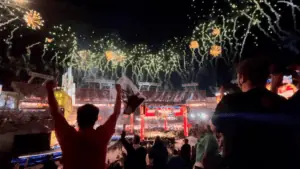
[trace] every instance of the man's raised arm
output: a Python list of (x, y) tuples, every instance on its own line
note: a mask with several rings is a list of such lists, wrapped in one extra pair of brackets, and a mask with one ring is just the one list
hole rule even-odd
[(63, 115), (59, 110), (59, 107), (56, 99), (54, 95), (54, 91), (55, 83), (54, 81), (49, 81), (48, 83), (47, 81), (46, 87), (48, 95), (48, 102), (51, 114), (54, 120), (55, 127), (56, 131), (58, 130), (62, 130), (64, 131), (71, 127), (66, 120)]
[(121, 109), (121, 94), (122, 90), (120, 85), (118, 84), (116, 84), (116, 88), (117, 94), (115, 103), (114, 107), (114, 111), (113, 113), (105, 123), (102, 127), (103, 127), (106, 132), (108, 133), (109, 137), (111, 137), (115, 131), (115, 129), (116, 123), (120, 113)]

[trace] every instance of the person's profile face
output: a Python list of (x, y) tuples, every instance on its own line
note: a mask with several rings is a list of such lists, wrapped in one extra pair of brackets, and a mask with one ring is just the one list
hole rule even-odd
[(242, 85), (244, 81), (243, 76), (243, 74), (242, 76), (239, 72), (237, 75), (237, 81), (239, 88), (242, 88)]
[(216, 128), (212, 122), (212, 120), (210, 120), (209, 123), (210, 127), (213, 132), (216, 132)]

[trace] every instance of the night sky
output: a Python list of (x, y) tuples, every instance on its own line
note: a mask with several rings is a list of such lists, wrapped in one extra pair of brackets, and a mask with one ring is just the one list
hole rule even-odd
[(130, 43), (138, 43), (157, 44), (162, 42), (175, 36), (182, 36), (187, 35), (192, 32), (189, 28), (191, 22), (186, 15), (189, 13), (191, 0), (172, 1), (170, 0), (127, 0), (125, 1), (117, 0), (50, 0), (40, 0), (30, 4), (38, 11), (40, 11), (46, 22), (46, 27), (55, 24), (61, 24), (59, 23), (70, 25), (75, 29), (75, 31), (84, 34), (93, 31), (103, 33), (112, 32), (120, 34), (121, 38)]
[[(174, 37), (181, 37), (185, 36), (190, 37), (195, 25), (206, 20), (202, 18), (196, 18), (188, 19), (188, 15), (202, 15), (208, 12), (212, 5), (215, 1), (211, 0), (205, 0), (205, 3), (199, 0), (195, 0), (197, 3), (197, 9), (192, 9), (191, 4), (193, 0), (181, 0), (179, 1), (163, 0), (78, 0), (31, 0), (27, 7), (33, 9), (39, 12), (45, 21), (45, 25), (36, 35), (32, 36), (32, 32), (28, 34), (29, 39), (24, 36), (25, 42), (29, 44), (35, 43), (38, 39), (42, 40), (49, 35), (49, 32), (53, 26), (61, 24), (65, 26), (71, 26), (76, 35), (90, 35), (92, 31), (97, 33), (95, 39), (99, 39), (100, 35), (106, 35), (109, 33), (116, 33), (129, 44), (145, 44), (158, 47), (166, 41)], [(274, 60), (274, 54), (280, 55), (278, 57), (286, 59), (289, 54), (284, 51), (285, 57), (282, 57), (277, 50), (277, 42), (271, 42), (270, 39), (264, 40), (260, 38), (261, 44), (260, 49), (253, 50), (250, 46), (245, 48), (244, 57), (252, 57), (258, 51), (264, 55), (270, 57)], [(216, 79), (211, 78), (213, 68), (201, 68), (206, 74), (199, 78), (204, 89), (215, 84)], [(215, 78), (223, 82), (230, 80), (232, 75), (223, 70), (228, 70), (219, 66), (218, 73)], [(216, 1), (222, 12), (226, 13), (226, 9), (221, 1)], [(24, 44), (19, 43), (23, 51), (13, 50), (24, 54)], [(288, 14), (285, 20), (291, 19), (290, 14)], [(207, 82), (207, 79), (212, 79), (212, 83)], [(85, 46), (82, 41), (80, 45)], [(173, 78), (177, 82), (177, 78)], [(204, 9), (203, 13), (201, 9)], [(32, 41), (31, 43), (27, 41)]]

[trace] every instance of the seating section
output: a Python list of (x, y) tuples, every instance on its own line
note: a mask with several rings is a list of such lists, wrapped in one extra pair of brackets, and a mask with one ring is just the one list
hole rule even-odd
[(12, 85), (11, 85), (15, 92), (21, 93), (24, 96), (29, 98), (30, 97), (35, 96), (33, 97), (38, 97), (42, 99), (46, 99), (47, 97), (47, 92), (45, 87), (40, 84), (30, 84), (23, 82), (12, 82)]
[[(147, 91), (140, 91), (147, 98), (145, 102), (170, 102), (175, 103), (173, 102), (183, 103), (187, 101), (198, 101), (202, 100), (206, 97), (202, 95), (200, 91), (196, 90), (173, 91), (159, 91), (153, 90)], [(115, 91), (109, 89), (87, 88), (77, 88), (75, 95), (76, 99), (76, 103), (82, 103), (80, 104), (89, 103), (96, 104), (109, 102), (113, 102), (115, 98)], [(12, 85), (15, 91), (20, 93), (25, 96), (30, 97), (38, 97), (42, 99), (46, 99), (47, 94), (45, 88), (39, 84), (30, 84), (22, 82), (13, 82)]]
[(0, 134), (2, 133), (18, 131), (22, 128), (22, 131), (31, 133), (48, 132), (52, 130), (53, 129), (53, 125), (51, 116), (49, 112), (47, 111), (24, 112), (22, 112), (24, 111), (1, 111), (0, 114)]
[[(187, 101), (185, 100), (199, 101), (206, 97), (205, 96), (201, 96), (200, 91), (141, 91), (141, 92), (146, 98), (146, 102), (179, 102), (181, 103)], [(115, 96), (114, 92), (112, 92), (108, 89), (98, 89), (83, 88), (79, 89), (76, 89), (76, 102), (85, 103), (101, 103), (110, 102), (114, 101)]]
[(108, 89), (101, 89), (79, 88), (81, 89), (76, 89), (76, 103), (83, 102), (93, 103), (106, 102), (114, 100), (115, 95), (114, 97), (112, 94)]

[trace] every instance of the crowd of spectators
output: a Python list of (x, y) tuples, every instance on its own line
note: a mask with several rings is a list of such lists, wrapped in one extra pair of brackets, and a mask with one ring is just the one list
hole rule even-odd
[[(217, 106), (214, 114), (211, 120), (197, 124), (195, 134), (198, 140), (195, 146), (190, 146), (188, 140), (185, 140), (181, 150), (172, 149), (172, 153), (168, 153), (168, 147), (163, 142), (160, 137), (157, 137), (152, 147), (148, 149), (141, 146), (139, 137), (135, 136), (132, 143), (125, 139), (126, 132), (122, 132), (121, 142), (126, 151), (123, 155), (122, 162), (117, 161), (112, 164), (107, 163), (105, 159), (107, 151), (107, 145), (114, 131), (117, 118), (120, 114), (121, 102), (121, 87), (116, 84), (117, 94), (114, 112), (104, 125), (100, 126), (96, 129), (92, 129), (97, 119), (99, 109), (92, 105), (85, 105), (78, 109), (78, 120), (79, 131), (68, 125), (62, 114), (60, 113), (53, 93), (54, 83), (50, 81), (47, 85), (48, 99), (52, 115), (55, 122), (55, 129), (58, 140), (62, 148), (63, 158), (63, 165), (65, 169), (102, 169), (107, 168), (144, 169), (148, 168), (157, 169), (251, 169), (295, 169), (299, 168), (299, 136), (298, 132), (299, 126), (299, 115), (297, 111), (300, 90), (288, 100), (276, 94), (277, 89), (281, 84), (283, 75), (279, 72), (271, 72), (272, 82), (272, 91), (267, 90), (265, 86), (270, 73), (267, 65), (263, 61), (255, 59), (249, 59), (240, 63), (237, 69), (237, 82), (242, 92), (225, 95)], [(147, 165), (146, 158), (148, 157), (151, 161), (150, 165)], [(294, 77), (295, 81), (300, 78)]]

